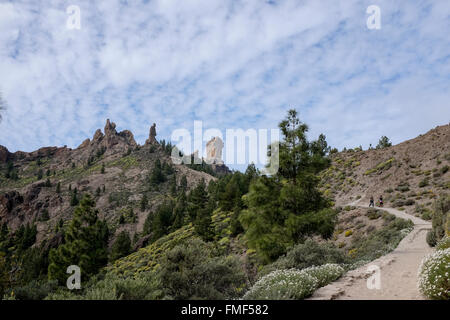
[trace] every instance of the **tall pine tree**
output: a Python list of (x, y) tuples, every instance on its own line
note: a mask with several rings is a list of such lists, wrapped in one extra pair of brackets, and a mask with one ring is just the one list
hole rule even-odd
[(56, 249), (50, 250), (49, 259), (48, 275), (49, 279), (57, 279), (63, 285), (67, 278), (66, 270), (69, 265), (78, 265), (81, 269), (81, 275), (86, 279), (95, 274), (107, 263), (108, 255), (107, 248), (109, 232), (106, 222), (98, 219), (98, 212), (95, 208), (95, 202), (89, 195), (85, 195), (80, 202), (79, 206), (75, 209), (74, 216), (66, 230), (65, 235), (65, 243), (61, 245)]
[(309, 142), (306, 136), (309, 127), (299, 120), (296, 110), (289, 110), (287, 118), (279, 123), (283, 138), (279, 146), (279, 169), (277, 174), (269, 177), (265, 176), (251, 179), (250, 191), (243, 198), (247, 209), (242, 211), (239, 220), (244, 229), (250, 247), (256, 250), (262, 261), (266, 263), (273, 261), (286, 251), (288, 247), (302, 240), (306, 235), (319, 234), (326, 238), (332, 235), (334, 227), (336, 216), (329, 204), (322, 196), (317, 187), (318, 183), (317, 173), (329, 164), (329, 159), (327, 158), (328, 146), (325, 140), (325, 136), (321, 135), (317, 141)]

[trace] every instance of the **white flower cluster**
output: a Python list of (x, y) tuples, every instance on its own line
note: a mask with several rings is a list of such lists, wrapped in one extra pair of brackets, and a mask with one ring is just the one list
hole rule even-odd
[(418, 279), (418, 287), (423, 294), (429, 298), (434, 299), (450, 300), (450, 279), (449, 275), (450, 271), (450, 248), (441, 250), (438, 250), (424, 258), (419, 269)]
[(301, 270), (296, 269), (280, 270), (274, 271), (257, 281), (253, 287), (244, 295), (243, 299), (250, 300), (270, 299), (277, 300), (281, 300), (302, 299), (310, 295), (318, 288), (340, 277), (344, 272), (344, 268), (336, 264), (327, 264), (317, 267), (315, 266)]
[(314, 266), (303, 270), (314, 277), (318, 279), (319, 283), (319, 287), (325, 286), (327, 284), (339, 278), (345, 271), (345, 269), (341, 266), (337, 264), (324, 264), (326, 265), (318, 266)]

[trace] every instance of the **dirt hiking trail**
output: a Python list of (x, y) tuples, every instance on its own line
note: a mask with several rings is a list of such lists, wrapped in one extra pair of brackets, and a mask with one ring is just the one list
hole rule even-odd
[[(426, 299), (420, 293), (417, 286), (417, 275), (419, 267), (423, 258), (434, 250), (428, 246), (426, 239), (426, 233), (431, 227), (431, 223), (392, 208), (385, 208), (380, 208), (400, 218), (413, 220), (414, 225), (414, 229), (402, 240), (394, 251), (354, 270), (350, 271), (336, 281), (328, 285), (317, 290), (310, 299), (317, 300), (343, 300), (347, 299), (354, 300), (413, 300)], [(369, 271), (368, 266), (375, 266), (379, 267), (380, 283), (381, 285), (379, 289), (374, 288), (369, 289), (367, 283), (370, 276), (376, 272)], [(349, 205), (361, 207), (368, 207), (358, 204), (358, 200)]]

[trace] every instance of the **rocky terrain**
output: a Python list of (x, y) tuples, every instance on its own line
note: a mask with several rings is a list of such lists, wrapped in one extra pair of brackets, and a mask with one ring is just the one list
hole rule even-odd
[[(131, 132), (127, 130), (116, 132), (116, 124), (107, 120), (103, 133), (99, 128), (91, 139), (85, 139), (76, 150), (65, 147), (46, 147), (30, 153), (19, 151), (11, 154), (5, 147), (0, 146), (0, 221), (7, 223), (12, 230), (16, 230), (20, 225), (35, 222), (38, 230), (37, 243), (52, 237), (57, 225), (72, 219), (73, 207), (71, 201), (75, 188), (79, 199), (83, 193), (88, 192), (95, 196), (96, 203), (101, 217), (106, 219), (116, 234), (125, 228), (132, 235), (141, 231), (147, 216), (169, 190), (169, 180), (155, 188), (149, 186), (149, 175), (157, 159), (165, 166), (173, 167), (175, 179), (178, 185), (182, 176), (186, 176), (188, 190), (202, 179), (208, 183), (214, 177), (206, 173), (191, 169), (184, 165), (173, 165), (164, 142), (160, 144), (151, 136), (142, 147), (137, 144)], [(139, 204), (144, 194), (148, 197), (148, 205), (145, 210), (141, 210)], [(118, 223), (121, 216), (125, 216), (125, 223)]]
[(334, 200), (337, 205), (344, 206), (352, 201), (360, 199), (362, 204), (369, 203), (369, 199), (372, 195), (377, 203), (380, 195), (383, 196), (385, 206), (393, 207), (413, 215), (419, 216), (426, 220), (431, 219), (431, 212), (433, 201), (442, 193), (449, 193), (450, 187), (450, 124), (437, 127), (418, 137), (387, 148), (364, 150), (357, 148), (343, 151), (332, 155), (332, 165), (321, 174), (322, 180), (321, 187), (325, 194)]
[[(251, 248), (241, 226), (235, 223), (244, 206), (241, 200), (247, 196), (252, 173), (231, 172), (219, 159), (210, 165), (175, 165), (170, 158), (172, 146), (164, 141), (157, 142), (155, 124), (151, 127), (149, 136), (144, 145), (137, 144), (131, 131), (116, 132), (116, 124), (107, 120), (104, 130), (97, 130), (92, 139), (86, 139), (75, 149), (64, 147), (46, 147), (33, 152), (10, 152), (0, 145), (0, 225), (7, 225), (12, 239), (17, 238), (23, 225), (36, 225), (37, 237), (30, 250), (44, 243), (44, 252), (61, 245), (63, 238), (62, 227), (71, 220), (79, 199), (86, 193), (92, 194), (100, 218), (106, 220), (111, 235), (106, 241), (110, 250), (124, 229), (132, 240), (132, 249), (119, 258), (109, 261), (104, 270), (108, 275), (132, 278), (156, 272), (164, 256), (177, 246), (199, 238), (199, 219), (188, 221), (156, 238), (144, 230), (144, 225), (155, 224), (156, 213), (166, 200), (176, 200), (185, 180), (187, 191), (214, 180), (209, 197), (214, 205), (209, 213), (210, 240), (216, 254), (236, 256), (250, 283), (257, 280), (261, 264), (255, 249)], [(360, 298), (421, 299), (415, 286), (417, 269), (422, 257), (431, 250), (425, 240), (425, 231), (430, 229), (435, 199), (443, 194), (450, 194), (450, 124), (434, 129), (414, 139), (392, 146), (364, 151), (360, 148), (331, 153), (331, 165), (319, 173), (321, 192), (333, 203), (337, 213), (337, 220), (327, 237), (310, 234), (315, 243), (326, 246), (331, 244), (335, 255), (345, 256), (352, 268), (343, 278), (317, 291), (313, 299)], [(366, 269), (368, 262), (377, 263), (388, 278), (382, 281), (388, 284), (387, 291), (366, 291), (365, 280), (368, 276)], [(200, 202), (198, 213), (211, 204), (201, 194), (194, 192), (190, 205)], [(367, 208), (370, 195), (376, 199), (383, 194), (385, 208)], [(156, 184), (152, 182), (157, 166), (164, 177)], [(210, 157), (216, 156), (215, 149), (210, 151)], [(237, 207), (230, 206), (229, 202), (238, 203)]]

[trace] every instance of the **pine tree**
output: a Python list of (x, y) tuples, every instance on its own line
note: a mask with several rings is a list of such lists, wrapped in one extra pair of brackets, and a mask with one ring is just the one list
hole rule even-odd
[(45, 187), (51, 187), (52, 186), (51, 182), (49, 178), (47, 178), (45, 183)]
[(152, 239), (154, 240), (158, 239), (164, 235), (169, 233), (169, 229), (172, 224), (173, 220), (173, 203), (170, 201), (166, 201), (158, 207), (155, 213), (155, 216), (153, 220), (152, 233)]
[(153, 169), (150, 176), (150, 181), (151, 185), (155, 186), (165, 181), (165, 177), (163, 172), (162, 169), (161, 163), (159, 159), (156, 159)]
[(11, 173), (13, 172), (14, 168), (14, 166), (11, 160), (10, 159), (7, 163), (7, 166), (5, 176), (7, 179), (11, 178)]
[(183, 226), (185, 223), (187, 208), (188, 204), (187, 203), (187, 198), (185, 192), (180, 192), (180, 193), (176, 200), (176, 204), (173, 212), (174, 220), (172, 227), (173, 232), (174, 231), (179, 228)]
[(212, 226), (212, 220), (211, 216), (214, 209), (214, 203), (212, 199), (210, 199), (204, 208), (200, 209), (197, 213), (196, 217), (193, 224), (196, 232), (204, 241), (209, 241), (213, 239), (214, 234)]
[(39, 169), (37, 173), (37, 180), (41, 180), (43, 176), (43, 170), (41, 169)]
[(95, 202), (87, 193), (80, 202), (79, 206), (75, 209), (74, 216), (66, 230), (65, 235), (65, 243), (61, 245), (56, 249), (51, 249), (49, 256), (49, 260), (48, 275), (49, 279), (56, 279), (63, 285), (67, 278), (66, 270), (68, 266), (73, 265), (79, 266), (85, 281), (91, 276), (96, 274), (107, 262), (107, 248), (109, 232), (106, 222), (98, 219), (98, 212), (95, 208)]
[(170, 175), (174, 173), (174, 170), (172, 166), (166, 162), (164, 162), (163, 167), (163, 173), (166, 175)]
[(6, 289), (10, 286), (10, 279), (6, 257), (6, 254), (0, 251), (0, 295), (2, 298), (4, 294)]
[(146, 194), (144, 193), (141, 199), (140, 204), (140, 209), (141, 211), (145, 211), (147, 207), (148, 203), (148, 199)]
[(79, 202), (77, 192), (77, 188), (75, 188), (72, 194), (71, 200), (70, 203), (71, 206), (75, 206), (78, 205)]
[(105, 166), (103, 162), (101, 169), (101, 173), (104, 174), (105, 172)]
[(180, 189), (182, 192), (186, 192), (187, 190), (187, 179), (185, 175), (183, 175), (180, 182)]
[(110, 261), (114, 261), (129, 254), (131, 251), (131, 242), (130, 237), (127, 231), (123, 230), (118, 236), (111, 248)]
[(392, 144), (387, 136), (382, 136), (379, 141), (377, 147), (376, 145), (376, 149), (381, 149), (386, 148), (392, 146)]
[(214, 208), (214, 202), (212, 198), (210, 199), (206, 190), (205, 180), (204, 182), (203, 178), (198, 185), (190, 192), (188, 199), (189, 202), (188, 209), (189, 216), (193, 224), (196, 231), (203, 239), (207, 241), (212, 239), (211, 216), (212, 212)]
[(202, 179), (198, 185), (189, 193), (188, 202), (189, 202), (188, 209), (189, 216), (192, 222), (194, 221), (197, 215), (197, 212), (201, 209), (205, 208), (205, 207), (208, 202), (208, 196), (204, 179)]
[(177, 186), (176, 177), (174, 174), (171, 178), (170, 183), (170, 192), (172, 196), (175, 196), (177, 193)]
[(264, 264), (273, 261), (286, 251), (288, 247), (303, 240), (306, 235), (319, 234), (325, 238), (329, 237), (333, 232), (336, 216), (334, 211), (329, 208), (330, 204), (324, 199), (317, 187), (319, 181), (316, 174), (330, 164), (327, 156), (329, 149), (323, 134), (317, 141), (309, 142), (306, 137), (308, 126), (300, 121), (295, 110), (290, 110), (286, 119), (279, 124), (283, 137), (279, 147), (279, 168), (278, 173), (270, 177), (262, 176), (251, 181), (249, 192), (243, 197), (246, 209), (241, 212), (238, 219), (244, 229), (249, 246), (256, 251)]

